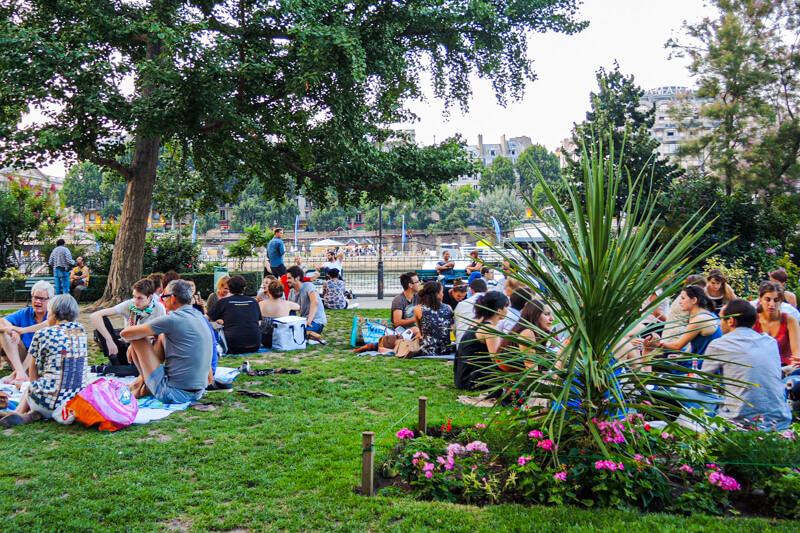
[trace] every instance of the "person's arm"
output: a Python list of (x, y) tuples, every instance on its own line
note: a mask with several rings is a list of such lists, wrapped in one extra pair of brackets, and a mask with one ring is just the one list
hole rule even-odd
[(732, 289), (730, 285), (726, 284), (725, 289), (726, 295), (729, 301), (737, 298), (735, 293), (733, 289)]
[(795, 294), (791, 292), (785, 292), (785, 298), (787, 303), (796, 308), (797, 308), (797, 299)]
[(409, 327), (414, 326), (417, 322), (416, 318), (403, 319), (403, 309), (395, 309), (392, 313), (392, 322), (395, 327)]
[(156, 336), (155, 332), (152, 328), (150, 324), (139, 324), (141, 325), (130, 326), (126, 327), (119, 335), (127, 342), (139, 339), (148, 338), (146, 337)]
[(291, 301), (286, 301), (289, 311), (299, 311), (300, 307), (298, 303)]
[[(718, 348), (716, 340), (709, 343), (704, 355), (702, 370), (704, 372), (712, 374), (717, 373), (722, 373), (723, 366), (723, 362), (718, 360), (706, 359), (707, 356), (724, 356), (727, 350)], [(727, 353), (730, 353), (729, 349)]]
[(421, 333), (421, 328), (422, 310), (421, 305), (418, 305), (414, 307), (414, 315), (416, 324), (420, 331)]
[(89, 271), (88, 267), (83, 267), (85, 268), (81, 270), (81, 274), (76, 276), (75, 275), (75, 280), (79, 280), (87, 278), (89, 275)]
[(21, 328), (23, 327), (13, 327), (11, 331), (21, 336), (22, 335), (28, 333), (32, 333), (42, 329), (49, 326), (46, 319), (41, 322), (27, 327)]
[(218, 321), (221, 317), (222, 311), (221, 313), (222, 304), (220, 299), (212, 308), (208, 310), (208, 314), (207, 317), (210, 322)]
[(443, 264), (437, 264), (435, 267), (435, 268), (440, 274), (442, 270), (446, 270), (450, 267), (446, 266), (449, 264), (447, 264), (441, 263)]
[(796, 318), (787, 315), (786, 318), (792, 356), (792, 362), (795, 364), (800, 364), (800, 323)]
[(687, 331), (676, 340), (671, 342), (667, 342), (661, 341), (658, 345), (669, 350), (680, 351), (696, 337), (700, 332), (702, 328), (700, 328), (690, 320), (687, 327)]
[(320, 304), (319, 296), (315, 289), (314, 290), (309, 291), (309, 311), (307, 319), (307, 326), (310, 327), (317, 312), (317, 310)]

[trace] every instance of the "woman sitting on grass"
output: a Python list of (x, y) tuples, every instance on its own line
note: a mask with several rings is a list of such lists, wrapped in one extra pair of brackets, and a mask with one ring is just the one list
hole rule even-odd
[[(502, 362), (491, 357), (501, 352), (502, 341), (502, 332), (497, 326), (498, 322), (504, 317), (508, 307), (508, 298), (500, 291), (490, 291), (476, 300), (474, 309), (475, 321), (467, 330), (462, 337), (454, 364), (454, 380), (456, 388), (463, 390), (479, 390), (486, 387), (483, 382), (487, 376), (486, 367), (490, 366), (493, 359), (496, 363)], [(499, 364), (501, 369), (510, 373), (518, 370), (507, 365)]]
[(518, 335), (527, 341), (520, 345), (508, 339), (503, 340), (501, 351), (508, 351), (516, 347), (523, 355), (527, 355), (525, 362), (525, 367), (530, 368), (537, 364), (537, 359), (541, 359), (542, 355), (557, 353), (557, 349), (551, 346), (549, 342), (545, 340), (550, 335), (554, 317), (552, 310), (549, 305), (540, 300), (531, 300), (524, 305), (518, 322), (512, 329), (510, 334), (514, 336)]
[(292, 311), (298, 311), (300, 307), (297, 303), (284, 299), (284, 287), (280, 280), (272, 279), (267, 286), (267, 291), (268, 299), (259, 302), (259, 306), (261, 314), (261, 338), (262, 346), (266, 348), (272, 348), (273, 322), (273, 318), (289, 316)]
[(438, 355), (450, 353), (450, 336), (454, 318), (453, 308), (441, 301), (444, 295), (442, 284), (437, 281), (428, 281), (420, 291), (418, 297), (420, 304), (415, 307), (414, 313), (421, 336), (420, 347), (422, 355)]
[[(690, 353), (695, 355), (702, 356), (711, 341), (721, 337), (722, 333), (719, 323), (719, 318), (713, 310), (715, 306), (708, 298), (702, 288), (692, 284), (681, 291), (681, 309), (689, 313), (689, 319), (686, 332), (676, 340), (668, 341), (659, 341), (658, 346), (673, 351), (680, 351), (690, 344)], [(697, 368), (702, 367), (702, 359), (697, 363)], [(684, 366), (691, 366), (687, 363), (680, 363)]]
[(778, 283), (768, 281), (762, 283), (759, 288), (758, 317), (753, 327), (754, 331), (761, 333), (766, 333), (776, 339), (779, 349), (782, 366), (793, 365), (800, 365), (800, 325), (797, 319), (780, 311), (784, 296), (782, 288)]
[(70, 295), (62, 294), (51, 298), (48, 304), (47, 327), (36, 332), (30, 346), (31, 365), (30, 372), (31, 382), (15, 411), (7, 414), (0, 421), (0, 426), (13, 426), (46, 418), (52, 418), (53, 412), (75, 396), (90, 383), (87, 362), (87, 337), (82, 324), (76, 322), (79, 312), (78, 302)]
[(230, 277), (226, 275), (221, 277), (218, 281), (216, 285), (217, 290), (209, 295), (206, 302), (206, 311), (210, 312), (219, 300), (230, 295), (228, 284)]
[(327, 280), (323, 286), (322, 298), (323, 304), (326, 309), (345, 309), (349, 307), (349, 303), (345, 295), (346, 291), (344, 281), (340, 278), (338, 269), (329, 267), (326, 271)]
[(720, 311), (729, 300), (736, 299), (734, 291), (727, 283), (727, 278), (721, 270), (717, 269), (712, 269), (709, 273), (707, 277), (706, 295), (713, 305), (710, 310), (714, 312), (718, 315)]

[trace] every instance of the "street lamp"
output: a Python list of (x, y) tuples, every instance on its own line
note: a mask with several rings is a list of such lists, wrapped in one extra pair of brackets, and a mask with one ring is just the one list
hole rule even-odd
[(383, 209), (381, 204), (379, 207), (379, 246), (377, 280), (377, 299), (382, 300), (384, 297), (384, 272), (382, 252), (383, 246), (382, 240), (383, 236), (382, 228), (383, 218)]

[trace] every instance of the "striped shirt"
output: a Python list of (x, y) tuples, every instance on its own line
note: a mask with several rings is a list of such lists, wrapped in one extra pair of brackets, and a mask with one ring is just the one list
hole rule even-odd
[(51, 253), (48, 262), (49, 265), (54, 268), (60, 268), (66, 270), (68, 270), (70, 266), (75, 264), (70, 252), (66, 246), (56, 246)]

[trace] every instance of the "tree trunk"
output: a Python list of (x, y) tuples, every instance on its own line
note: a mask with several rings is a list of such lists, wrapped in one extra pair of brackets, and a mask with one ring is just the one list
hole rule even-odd
[(103, 296), (92, 305), (96, 309), (109, 306), (130, 297), (132, 285), (141, 278), (148, 219), (152, 200), (159, 154), (160, 138), (143, 138), (137, 134), (131, 168), (131, 177), (128, 181), (118, 233), (115, 243), (108, 280)]

